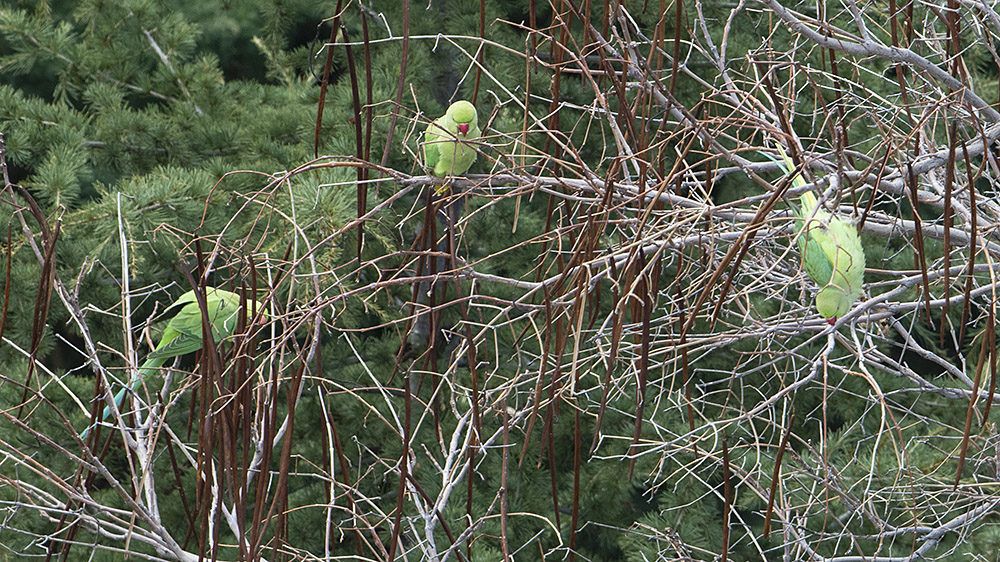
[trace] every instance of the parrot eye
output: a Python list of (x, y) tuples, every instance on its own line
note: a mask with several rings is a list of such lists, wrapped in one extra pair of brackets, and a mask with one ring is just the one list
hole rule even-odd
[(469, 127), (469, 123), (458, 123), (458, 128), (462, 135), (464, 136), (468, 134)]

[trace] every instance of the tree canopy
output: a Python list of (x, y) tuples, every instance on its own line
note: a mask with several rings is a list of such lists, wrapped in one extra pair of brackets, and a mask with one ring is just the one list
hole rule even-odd
[[(93, 560), (629, 560), (990, 560), (999, 550), (996, 387), (997, 161), (1000, 16), (989, 4), (953, 1), (858, 3), (458, 0), (278, 1), (16, 0), (0, 6), (0, 215), (7, 223), (0, 260), (0, 559)], [(860, 234), (867, 265), (861, 297), (830, 324), (815, 309), (816, 282), (802, 271), (802, 193)], [(170, 318), (162, 312), (184, 292), (204, 298), (212, 286), (233, 292), (245, 304), (225, 338), (163, 366), (111, 409), (112, 396), (137, 374)], [(423, 163), (423, 131), (460, 98), (478, 109), (477, 160), (462, 177), (438, 178)], [(109, 406), (109, 419), (81, 437)]]

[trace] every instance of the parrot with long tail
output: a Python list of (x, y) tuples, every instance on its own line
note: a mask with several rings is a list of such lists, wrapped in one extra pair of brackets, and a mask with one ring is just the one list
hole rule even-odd
[[(180, 296), (165, 312), (179, 308), (178, 312), (168, 322), (155, 349), (147, 355), (145, 362), (126, 386), (114, 396), (115, 405), (120, 409), (128, 391), (135, 391), (150, 377), (159, 373), (159, 369), (169, 360), (200, 350), (203, 346), (202, 314), (194, 291), (190, 291)], [(240, 295), (219, 288), (209, 288), (206, 293), (206, 310), (213, 340), (217, 343), (232, 335), (236, 329), (240, 310)], [(248, 298), (247, 303), (247, 317), (256, 310), (262, 310), (260, 304)], [(101, 421), (107, 420), (111, 414), (111, 407), (105, 407)], [(89, 431), (89, 427), (80, 437), (85, 439)]]
[[(818, 206), (818, 201), (815, 193), (807, 191), (800, 195), (801, 204), (798, 216), (803, 222), (798, 241), (806, 274), (820, 287), (815, 299), (817, 311), (833, 326), (837, 319), (847, 313), (861, 294), (866, 264), (862, 243), (854, 225)], [(785, 174), (792, 173), (795, 165), (779, 145), (779, 152), (784, 160)], [(802, 187), (806, 182), (797, 173), (792, 181), (794, 187)]]

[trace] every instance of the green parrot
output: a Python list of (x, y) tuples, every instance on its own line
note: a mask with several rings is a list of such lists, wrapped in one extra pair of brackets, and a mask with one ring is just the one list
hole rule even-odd
[[(430, 123), (427, 127), (424, 139), (424, 147), (425, 165), (433, 170), (434, 175), (440, 177), (455, 176), (465, 174), (476, 159), (477, 153), (473, 141), (481, 136), (476, 109), (469, 101), (461, 100), (452, 104), (444, 115)], [(444, 185), (440, 185), (435, 189), (439, 195), (444, 191)]]
[[(801, 206), (798, 215), (804, 222), (801, 233), (798, 239), (804, 268), (808, 275), (820, 288), (815, 298), (817, 311), (832, 325), (842, 316), (848, 312), (861, 293), (864, 280), (865, 256), (855, 225), (818, 207), (817, 196), (811, 192), (805, 192), (800, 196)], [(794, 166), (790, 159), (779, 146), (779, 151), (785, 160), (785, 173), (790, 173)], [(799, 187), (806, 183), (797, 173), (792, 186)]]
[[(127, 386), (119, 391), (113, 398), (117, 407), (121, 408), (127, 390), (135, 390), (170, 359), (200, 350), (203, 345), (202, 315), (194, 291), (188, 291), (167, 308), (165, 312), (180, 307), (178, 313), (169, 320), (155, 349), (147, 355), (145, 362)], [(240, 307), (240, 295), (222, 289), (208, 288), (206, 295), (206, 306), (213, 338), (216, 343), (233, 334), (237, 325)], [(248, 299), (247, 317), (256, 310), (262, 310), (261, 305), (255, 301)], [(112, 413), (110, 407), (106, 407), (103, 412), (102, 421), (108, 419)], [(85, 438), (90, 428), (80, 435)]]

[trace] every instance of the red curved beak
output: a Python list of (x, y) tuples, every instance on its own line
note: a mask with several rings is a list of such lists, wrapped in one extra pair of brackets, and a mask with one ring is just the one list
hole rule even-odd
[(469, 129), (469, 124), (467, 123), (458, 123), (458, 128), (462, 136), (467, 136)]
[(832, 317), (827, 319), (827, 323), (833, 326), (836, 324), (837, 319), (836, 317)]

